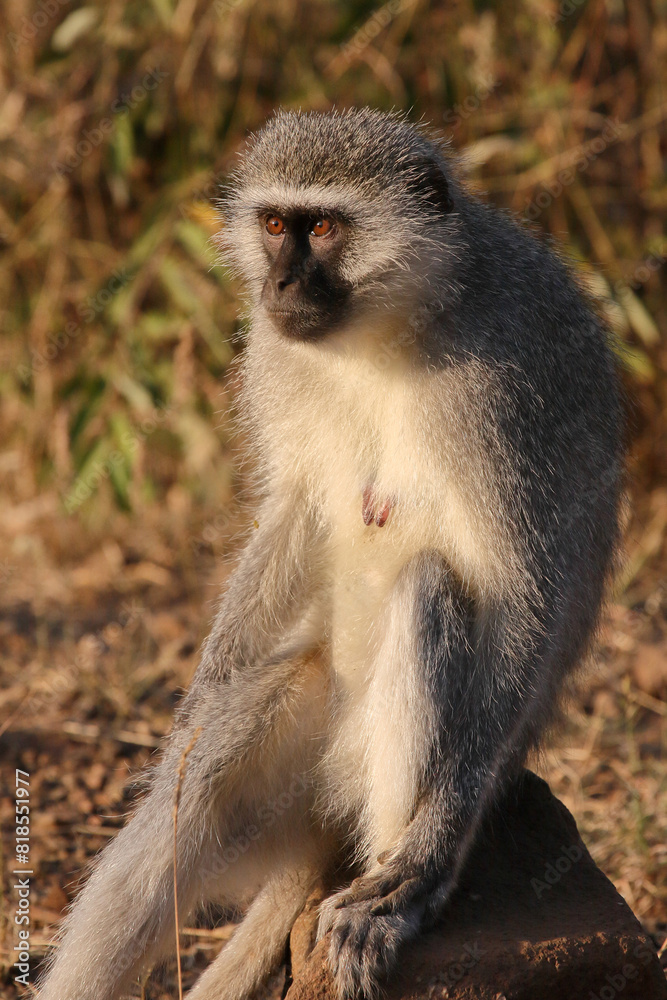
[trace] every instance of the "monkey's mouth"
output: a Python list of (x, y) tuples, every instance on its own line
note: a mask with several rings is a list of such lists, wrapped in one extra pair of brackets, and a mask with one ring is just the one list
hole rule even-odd
[(271, 307), (266, 307), (266, 313), (282, 334), (290, 338), (305, 340), (316, 340), (328, 333), (331, 328), (331, 319), (327, 320), (318, 309), (307, 309), (302, 306), (294, 309), (279, 309)]

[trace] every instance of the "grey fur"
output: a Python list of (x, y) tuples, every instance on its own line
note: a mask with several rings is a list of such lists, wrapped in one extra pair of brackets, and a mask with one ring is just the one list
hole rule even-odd
[[(250, 908), (241, 929), (192, 991), (196, 1000), (243, 1000), (278, 961), (290, 924), (315, 882), (343, 855), (356, 858), (360, 876), (322, 904), (320, 931), (330, 933), (330, 963), (341, 998), (374, 997), (402, 945), (442, 912), (482, 817), (551, 722), (565, 678), (583, 658), (596, 626), (617, 543), (622, 466), (622, 421), (617, 372), (603, 325), (558, 254), (513, 221), (465, 192), (448, 152), (403, 117), (365, 109), (323, 115), (279, 112), (252, 141), (222, 205), (226, 224), (219, 241), (247, 283), (250, 315), (242, 403), (262, 481), (258, 523), (231, 581), (148, 795), (129, 824), (104, 854), (66, 922), (63, 940), (42, 987), (42, 1000), (115, 1000), (139, 971), (172, 946), (171, 811), (179, 757), (197, 727), (203, 731), (189, 757), (180, 812), (179, 892), (182, 916), (208, 899)], [(344, 322), (299, 336), (300, 299), (314, 270), (307, 239), (284, 284), (296, 281), (297, 324), (288, 337), (267, 311), (266, 284), (279, 281), (260, 222), (265, 214), (339, 218), (341, 253), (330, 258), (331, 287), (347, 304)], [(279, 815), (266, 806), (282, 794), (288, 805)], [(371, 504), (384, 515), (361, 519)]]

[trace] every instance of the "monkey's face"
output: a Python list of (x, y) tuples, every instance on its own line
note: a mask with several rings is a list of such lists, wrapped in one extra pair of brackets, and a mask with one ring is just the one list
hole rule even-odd
[(261, 292), (260, 301), (273, 322), (285, 336), (306, 340), (319, 338), (343, 323), (348, 316), (352, 287), (341, 271), (349, 228), (341, 217), (297, 210), (287, 213), (261, 212), (259, 219), (264, 246), (268, 256), (269, 267)]
[(350, 340), (371, 329), (382, 334), (389, 324), (408, 323), (415, 312), (434, 300), (434, 289), (444, 296), (455, 286), (449, 275), (459, 256), (454, 191), (441, 150), (402, 118), (364, 109), (331, 114), (280, 112), (252, 139), (220, 202), (225, 225), (216, 238), (228, 261), (245, 280), (253, 323), (248, 330), (262, 336), (265, 319), (283, 337), (314, 342), (335, 332)]

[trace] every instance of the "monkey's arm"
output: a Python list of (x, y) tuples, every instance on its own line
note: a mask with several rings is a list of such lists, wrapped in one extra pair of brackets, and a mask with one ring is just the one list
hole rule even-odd
[[(139, 972), (171, 947), (174, 940), (174, 882), (176, 878), (181, 921), (200, 902), (212, 897), (234, 900), (233, 889), (225, 889), (223, 849), (235, 844), (234, 806), (223, 807), (241, 772), (249, 795), (266, 735), (290, 719), (301, 684), (298, 677), (299, 665), (286, 661), (264, 668), (305, 601), (316, 525), (308, 509), (295, 498), (294, 508), (274, 505), (260, 512), (259, 521), (227, 589), (196, 676), (181, 709), (178, 721), (154, 770), (150, 788), (130, 822), (105, 850), (66, 922), (60, 946), (53, 956), (40, 995), (46, 1000), (115, 1000)], [(179, 856), (176, 875), (173, 868), (174, 793), (184, 771), (178, 813)], [(239, 684), (220, 683), (238, 671)], [(237, 876), (247, 859), (242, 855), (232, 874)], [(274, 960), (270, 945), (262, 961)], [(189, 747), (186, 770), (182, 753)]]
[[(533, 602), (515, 596), (482, 610), (458, 581), (441, 555), (425, 552), (412, 561), (396, 593), (397, 606), (409, 599), (413, 616), (412, 648), (401, 647), (402, 660), (391, 672), (404, 685), (402, 696), (413, 712), (412, 729), (421, 733), (421, 773), (416, 787), (413, 814), (404, 831), (351, 887), (328, 900), (322, 909), (321, 932), (332, 931), (330, 959), (343, 997), (359, 988), (364, 996), (373, 996), (373, 983), (392, 967), (398, 947), (416, 934), (426, 919), (437, 916), (454, 887), (458, 869), (487, 806), (511, 771), (522, 764), (531, 733), (540, 729), (540, 717), (555, 695), (558, 645), (539, 624)], [(403, 745), (407, 745), (410, 734), (406, 727)]]
[(272, 656), (312, 594), (317, 560), (318, 527), (316, 514), (303, 497), (294, 495), (277, 500), (274, 495), (259, 511), (255, 529), (244, 550), (222, 598), (195, 677), (194, 688), (201, 682), (213, 682), (226, 678), (249, 663), (255, 664)]

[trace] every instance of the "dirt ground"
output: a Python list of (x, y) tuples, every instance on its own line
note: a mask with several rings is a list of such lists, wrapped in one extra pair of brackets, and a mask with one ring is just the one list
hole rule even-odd
[[(94, 531), (60, 512), (56, 497), (46, 494), (17, 504), (7, 495), (0, 539), (0, 642), (2, 783), (0, 805), (4, 857), (0, 997), (15, 997), (12, 950), (17, 942), (14, 809), (16, 768), (29, 775), (30, 833), (30, 983), (89, 860), (116, 834), (141, 789), (141, 773), (169, 729), (173, 708), (192, 675), (212, 613), (215, 594), (230, 565), (242, 522), (192, 508), (177, 491), (148, 517), (116, 514)], [(667, 936), (667, 763), (667, 566), (660, 553), (667, 523), (667, 494), (658, 490), (649, 498), (630, 530), (622, 598), (612, 601), (593, 663), (578, 683), (565, 728), (534, 765), (570, 809), (595, 860), (609, 876), (660, 947)], [(234, 930), (230, 924), (212, 928), (188, 927), (181, 939), (183, 982), (186, 988)], [(140, 996), (154, 1000), (176, 995), (175, 960), (153, 973)], [(280, 995), (280, 975), (270, 991)]]

